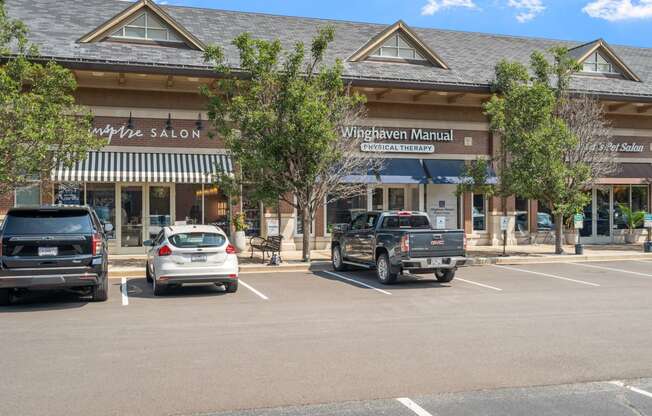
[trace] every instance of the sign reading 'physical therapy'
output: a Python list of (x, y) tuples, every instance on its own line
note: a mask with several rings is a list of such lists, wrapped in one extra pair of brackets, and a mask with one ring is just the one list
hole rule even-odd
[(348, 126), (342, 129), (343, 137), (351, 139), (356, 139), (362, 141), (361, 146), (361, 151), (366, 152), (393, 153), (435, 153), (435, 142), (454, 142), (453, 130), (444, 130), (417, 128), (407, 128)]

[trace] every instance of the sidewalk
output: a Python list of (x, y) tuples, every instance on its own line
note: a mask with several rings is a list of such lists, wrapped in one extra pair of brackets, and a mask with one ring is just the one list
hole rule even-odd
[[(502, 247), (482, 246), (469, 247), (468, 256), (471, 260), (472, 265), (500, 264), (508, 265), (563, 262), (590, 261), (629, 260), (644, 259), (652, 260), (652, 253), (644, 253), (641, 243), (631, 245), (584, 245), (584, 255), (574, 255), (574, 246), (564, 246), (565, 254), (554, 255), (554, 245), (530, 245), (508, 246), (506, 252), (508, 256), (502, 257)], [(313, 271), (330, 269), (330, 250), (314, 250), (311, 254), (312, 262), (308, 264), (301, 262), (301, 251), (292, 251), (282, 252), (283, 263), (279, 266), (267, 266), (267, 260), (264, 264), (259, 253), (252, 260), (248, 252), (239, 255), (241, 273), (258, 273), (286, 271)], [(109, 267), (112, 277), (131, 276), (139, 276), (144, 274), (146, 255), (110, 255)]]

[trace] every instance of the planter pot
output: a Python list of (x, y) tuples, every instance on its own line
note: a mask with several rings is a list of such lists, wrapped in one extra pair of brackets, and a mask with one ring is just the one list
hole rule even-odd
[(244, 231), (236, 231), (235, 234), (233, 243), (236, 248), (239, 252), (243, 252), (245, 251), (247, 247), (246, 236)]
[(564, 232), (564, 236), (565, 242), (568, 245), (573, 245), (577, 244), (577, 237), (578, 235), (576, 230), (568, 230)]
[(637, 238), (637, 237), (636, 233), (632, 232), (626, 232), (624, 238), (625, 236), (625, 243), (628, 244), (632, 244), (636, 242)]

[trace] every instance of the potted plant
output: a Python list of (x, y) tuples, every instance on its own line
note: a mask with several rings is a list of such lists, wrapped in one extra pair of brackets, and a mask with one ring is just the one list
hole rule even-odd
[(233, 243), (236, 248), (240, 253), (246, 250), (246, 237), (245, 232), (249, 227), (245, 220), (245, 214), (241, 212), (234, 216), (233, 221), (234, 226), (235, 230), (235, 235)]
[(625, 243), (630, 244), (636, 242), (636, 229), (643, 223), (645, 215), (645, 211), (633, 211), (629, 206), (619, 203), (618, 206), (623, 219), (625, 225), (627, 229), (625, 236)]
[(577, 244), (578, 240), (578, 232), (580, 231), (574, 228), (574, 219), (572, 215), (564, 216), (564, 237), (566, 245), (573, 245)]

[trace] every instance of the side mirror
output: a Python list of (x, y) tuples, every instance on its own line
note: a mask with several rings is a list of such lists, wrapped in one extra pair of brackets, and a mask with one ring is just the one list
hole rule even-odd
[(104, 226), (104, 231), (107, 233), (113, 232), (114, 228), (113, 224), (109, 223), (105, 223)]
[(153, 240), (145, 240), (143, 243), (144, 247), (145, 246), (151, 247), (155, 245), (154, 244)]

